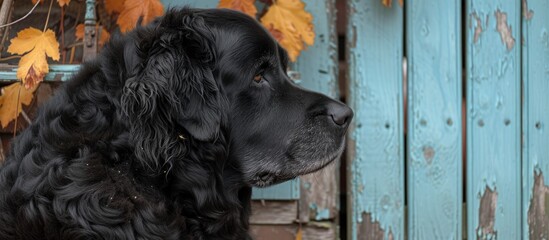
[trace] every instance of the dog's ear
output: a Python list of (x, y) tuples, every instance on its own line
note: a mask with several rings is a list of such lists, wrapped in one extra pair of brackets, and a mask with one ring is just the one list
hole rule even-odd
[(171, 158), (180, 157), (184, 152), (183, 146), (177, 142), (180, 137), (191, 138), (201, 141), (210, 141), (215, 139), (219, 131), (224, 118), (226, 101), (214, 78), (212, 71), (215, 64), (216, 55), (213, 34), (206, 24), (203, 18), (191, 12), (185, 13), (169, 13), (158, 23), (141, 33), (137, 33), (135, 38), (139, 41), (138, 54), (142, 61), (138, 66), (135, 75), (126, 81), (122, 98), (122, 104), (129, 121), (131, 139), (135, 147), (136, 157), (143, 161), (150, 166), (150, 160), (156, 160), (153, 164), (157, 167), (170, 162)]

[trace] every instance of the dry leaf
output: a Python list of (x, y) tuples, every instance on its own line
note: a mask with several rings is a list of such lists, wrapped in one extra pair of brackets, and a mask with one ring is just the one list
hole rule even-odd
[[(104, 45), (109, 39), (110, 37), (110, 33), (103, 27), (101, 27), (102, 31), (101, 29), (100, 37), (98, 43), (100, 47)], [(77, 25), (75, 34), (76, 40), (83, 40), (84, 36), (85, 29), (85, 25), (84, 24), (80, 24), (78, 25)], [(99, 25), (96, 25), (96, 32), (98, 32)]]
[(60, 6), (61, 7), (66, 6), (64, 5), (68, 6), (71, 0), (57, 0)]
[(284, 34), (278, 30), (273, 28), (272, 23), (271, 25), (267, 27), (267, 29), (275, 39), (279, 42), (283, 41), (284, 37)]
[(0, 122), (3, 128), (7, 127), (10, 122), (14, 120), (19, 116), (22, 111), (23, 104), (27, 106), (31, 103), (33, 98), (33, 94), (36, 89), (36, 86), (28, 90), (22, 87), (20, 83), (18, 82), (7, 86), (2, 89), (2, 95), (0, 95)]
[(255, 0), (220, 0), (218, 7), (219, 8), (227, 8), (239, 11), (244, 13), (254, 18), (256, 17), (257, 11), (256, 7), (255, 6)]
[(313, 18), (312, 15), (304, 10), (305, 4), (300, 1), (302, 0), (277, 0), (269, 8), (266, 14), (261, 19), (261, 21), (266, 28), (275, 30), (281, 32), (283, 37), (280, 43), (288, 52), (291, 61), (295, 61), (302, 50), (305, 48), (304, 43), (308, 45), (314, 44), (314, 27), (312, 23)]
[(386, 7), (391, 7), (392, 5), (392, 0), (381, 0), (383, 5)]
[(404, 4), (404, 0), (399, 0), (399, 4), (402, 8)]
[(35, 4), (39, 1), (41, 2), (41, 4), (45, 1), (41, 0), (32, 0), (32, 3)]
[(17, 33), (17, 37), (13, 38), (8, 49), (9, 53), (14, 54), (23, 55), (18, 64), (17, 78), (21, 80), (27, 89), (31, 88), (35, 85), (42, 81), (44, 76), (49, 72), (49, 69), (46, 56), (50, 57), (54, 60), (59, 60), (59, 44), (56, 39), (54, 32), (49, 29), (44, 32), (31, 27)]
[(131, 30), (136, 27), (137, 24), (140, 18), (141, 20), (141, 25), (144, 25), (150, 22), (155, 18), (163, 14), (163, 7), (162, 3), (158, 0), (133, 0), (129, 1), (125, 1), (123, 10), (120, 14), (117, 20), (117, 24), (119, 25), (122, 32), (126, 32)]
[(106, 0), (104, 1), (105, 9), (109, 14), (117, 13), (121, 13), (124, 9), (125, 0)]

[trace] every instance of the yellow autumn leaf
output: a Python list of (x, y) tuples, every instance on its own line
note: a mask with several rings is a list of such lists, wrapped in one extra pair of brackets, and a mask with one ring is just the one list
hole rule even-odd
[[(386, 7), (391, 7), (392, 5), (392, 0), (381, 0), (382, 4)], [(401, 7), (402, 7), (404, 3), (402, 2), (405, 0), (399, 0), (398, 2)]]
[(0, 98), (0, 123), (3, 128), (7, 127), (10, 122), (14, 120), (19, 116), (22, 111), (23, 104), (27, 106), (31, 104), (33, 98), (33, 94), (36, 89), (36, 86), (27, 90), (28, 89), (23, 88), (19, 82), (7, 86), (2, 88)]
[(61, 7), (66, 6), (64, 5), (68, 6), (71, 0), (57, 0), (60, 6)]
[(265, 15), (261, 19), (262, 24), (268, 29), (275, 30), (281, 33), (281, 39), (279, 42), (288, 52), (291, 61), (295, 61), (301, 52), (305, 48), (304, 44), (310, 45), (314, 45), (314, 27), (312, 23), (313, 18), (311, 14), (305, 11), (305, 4), (300, 0), (276, 0), (269, 8)]
[(125, 0), (106, 0), (104, 1), (105, 9), (109, 14), (118, 13), (122, 12), (124, 9)]
[(255, 0), (220, 0), (219, 5), (218, 3), (218, 8), (226, 8), (231, 9), (242, 12), (254, 18), (256, 17), (257, 11), (256, 7), (255, 6)]
[[(110, 34), (105, 28), (101, 26), (101, 29), (102, 29), (99, 38), (98, 43), (100, 47), (104, 45), (109, 39), (110, 38)], [(76, 26), (75, 36), (76, 40), (83, 40), (84, 36), (85, 29), (85, 25), (84, 24), (80, 24)], [(98, 25), (96, 25), (96, 32), (99, 32), (98, 29), (100, 26)]]
[(118, 17), (117, 22), (122, 32), (126, 32), (131, 30), (136, 27), (137, 23), (141, 18), (141, 25), (144, 25), (150, 22), (155, 18), (163, 14), (163, 7), (162, 3), (158, 0), (129, 0), (124, 2), (124, 6), (123, 10)]
[(9, 53), (14, 54), (23, 55), (18, 64), (17, 78), (21, 80), (25, 86), (26, 89), (30, 89), (43, 80), (44, 77), (49, 71), (46, 55), (55, 60), (59, 60), (59, 44), (56, 39), (54, 32), (49, 29), (44, 32), (31, 27), (17, 33), (17, 37), (11, 39), (8, 49)]

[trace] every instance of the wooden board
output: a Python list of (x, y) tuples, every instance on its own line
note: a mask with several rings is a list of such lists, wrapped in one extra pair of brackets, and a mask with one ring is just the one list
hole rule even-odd
[[(335, 0), (302, 0), (306, 4), (304, 9), (313, 15), (313, 22), (315, 29), (315, 43), (302, 52), (295, 64), (291, 68), (299, 73), (300, 80), (299, 84), (305, 88), (322, 93), (334, 98), (338, 98), (338, 72), (336, 18)], [(339, 163), (337, 162), (318, 172), (301, 177), (300, 190), (300, 219), (302, 222), (326, 220), (335, 218), (337, 215), (338, 205), (337, 201), (338, 197), (339, 169)]]
[(291, 224), (297, 222), (298, 205), (298, 201), (252, 201), (252, 214), (250, 220), (250, 224)]
[(407, 147), (408, 227), (408, 239), (461, 239), (462, 175), (462, 112), (461, 9), (461, 1), (440, 1), (419, 0), (406, 2), (407, 51), (408, 75), (407, 87), (408, 105)]
[(543, 0), (524, 0), (522, 16), (523, 36), (524, 42), (522, 46), (522, 60), (524, 88), (523, 128), (524, 143), (523, 148), (523, 206), (522, 213), (523, 239), (549, 239), (549, 210), (547, 204), (549, 200), (549, 94), (549, 1)]
[[(291, 225), (250, 225), (250, 234), (254, 239), (263, 240), (296, 240), (297, 235), (299, 230), (299, 224), (293, 224)], [(329, 222), (325, 222), (313, 225), (309, 224), (305, 225), (301, 225), (302, 237), (303, 240), (334, 240), (338, 239), (336, 236), (336, 224)]]
[(520, 96), (521, 84), (521, 20), (520, 1), (509, 1), (499, 0), (481, 1), (467, 0), (466, 18), (467, 20), (466, 35), (467, 85), (467, 165), (468, 239), (489, 239), (497, 237), (507, 239), (521, 239), (521, 209), (521, 114)]
[(404, 147), (402, 75), (403, 45), (403, 8), (396, 3), (390, 8), (382, 6), (381, 1), (361, 1), (347, 0), (349, 18), (347, 26), (348, 76), (349, 83), (348, 102), (355, 112), (348, 145), (349, 172), (348, 183), (350, 192), (349, 207), (348, 234), (351, 239), (404, 239)]

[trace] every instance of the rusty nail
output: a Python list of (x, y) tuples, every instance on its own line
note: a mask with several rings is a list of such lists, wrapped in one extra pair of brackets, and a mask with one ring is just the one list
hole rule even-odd
[(482, 127), (484, 126), (484, 122), (481, 118), (478, 122), (478, 124), (481, 128)]
[(447, 125), (452, 126), (453, 124), (453, 120), (450, 118), (448, 118), (447, 121)]

